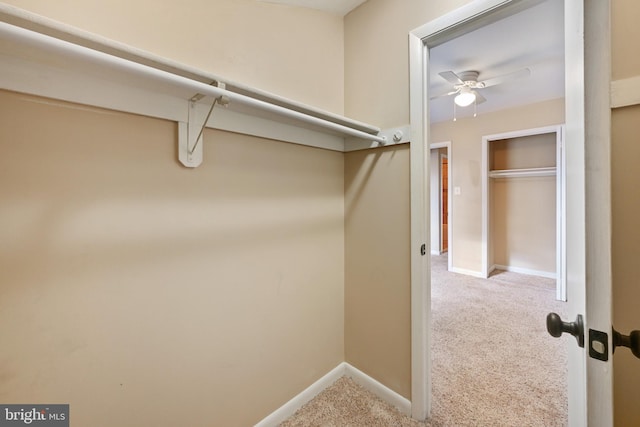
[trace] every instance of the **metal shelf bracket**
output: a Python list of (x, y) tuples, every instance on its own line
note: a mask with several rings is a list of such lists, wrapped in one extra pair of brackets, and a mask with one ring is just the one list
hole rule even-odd
[[(179, 127), (178, 132), (178, 148), (179, 160), (184, 166), (194, 168), (200, 166), (203, 160), (203, 137), (204, 130), (217, 103), (225, 106), (229, 104), (229, 100), (226, 96), (222, 95), (214, 100), (204, 120), (200, 120), (197, 105), (197, 101), (205, 97), (201, 94), (195, 94), (188, 102), (188, 122), (178, 122)], [(225, 83), (217, 82), (213, 84), (221, 89), (225, 89)]]

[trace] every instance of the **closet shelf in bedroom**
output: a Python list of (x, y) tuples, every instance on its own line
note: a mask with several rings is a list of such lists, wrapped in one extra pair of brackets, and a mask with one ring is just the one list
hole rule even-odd
[[(381, 130), (377, 127), (322, 110), (204, 72), (11, 6), (0, 3), (0, 88), (13, 91), (179, 122), (179, 154), (184, 166), (196, 167), (202, 160), (202, 128), (207, 127), (342, 152), (406, 142), (409, 136), (406, 128)], [(214, 100), (222, 101), (213, 108)]]
[(556, 138), (555, 133), (548, 132), (536, 135), (500, 139), (491, 141), (488, 148), (488, 159), (489, 163), (488, 178), (495, 178), (553, 177), (557, 172), (557, 161)]
[(556, 176), (556, 167), (538, 167), (536, 168), (524, 168), (514, 169), (492, 170), (488, 172), (489, 178), (509, 178), (528, 177)]

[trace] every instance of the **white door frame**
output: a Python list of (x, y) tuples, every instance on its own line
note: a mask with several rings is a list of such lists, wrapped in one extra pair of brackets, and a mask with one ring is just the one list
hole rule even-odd
[[(585, 347), (590, 348), (588, 328), (607, 332), (611, 331), (611, 239), (610, 186), (610, 0), (565, 0), (565, 68), (567, 208), (567, 286), (570, 294), (569, 311), (570, 320), (580, 313), (585, 321)], [(425, 420), (430, 414), (431, 402), (430, 348), (431, 344), (429, 256), (421, 256), (422, 245), (429, 240), (428, 162), (429, 120), (428, 90), (429, 48), (539, 3), (541, 0), (476, 0), (412, 31), (409, 36), (410, 66), (410, 115), (412, 140), (410, 144), (411, 190), (411, 261), (412, 417)], [(588, 352), (576, 345), (574, 339), (563, 337), (569, 347), (569, 426), (613, 426), (611, 340), (609, 336), (609, 362), (604, 362), (589, 358)]]
[(500, 140), (547, 134), (555, 134), (556, 146), (556, 165), (555, 169), (556, 189), (556, 270), (555, 274), (556, 282), (556, 300), (567, 301), (566, 284), (566, 258), (565, 254), (566, 242), (566, 216), (565, 201), (566, 193), (564, 140), (564, 125), (556, 125), (483, 136), (482, 143), (481, 183), (482, 187), (482, 275), (487, 279), (495, 267), (494, 261), (491, 256), (492, 248), (490, 222), (491, 213), (490, 204), (490, 181), (489, 160), (490, 142)]

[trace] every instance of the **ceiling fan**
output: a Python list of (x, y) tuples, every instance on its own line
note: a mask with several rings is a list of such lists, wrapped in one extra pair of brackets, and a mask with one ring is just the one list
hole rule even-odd
[(530, 76), (531, 72), (529, 68), (524, 69), (482, 81), (478, 81), (479, 72), (471, 70), (461, 72), (457, 74), (452, 71), (448, 71), (440, 72), (439, 75), (453, 85), (454, 90), (447, 93), (432, 97), (431, 99), (447, 96), (456, 95), (454, 99), (455, 104), (462, 107), (468, 106), (475, 102), (477, 104), (487, 101), (477, 90), (482, 89), (504, 83), (508, 81)]

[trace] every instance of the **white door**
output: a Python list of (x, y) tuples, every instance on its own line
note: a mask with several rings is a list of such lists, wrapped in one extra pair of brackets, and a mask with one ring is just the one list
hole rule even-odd
[[(568, 393), (570, 426), (592, 426), (605, 427), (613, 425), (611, 342), (611, 291), (610, 178), (609, 147), (610, 143), (609, 72), (610, 65), (609, 22), (610, 0), (565, 0), (566, 163), (567, 217), (567, 294), (571, 319), (562, 319), (568, 323), (581, 314), (584, 321), (584, 348), (578, 347), (576, 339), (563, 337), (569, 349)], [(424, 221), (429, 205), (428, 189), (425, 185), (428, 168), (429, 139), (428, 84), (429, 48), (457, 36), (537, 4), (541, 0), (477, 0), (410, 32), (411, 181), (412, 273), (412, 416), (418, 419), (425, 419), (430, 413), (430, 308), (429, 257), (420, 255), (422, 244), (429, 241), (429, 231)], [(608, 334), (602, 343), (595, 342), (598, 330)]]

